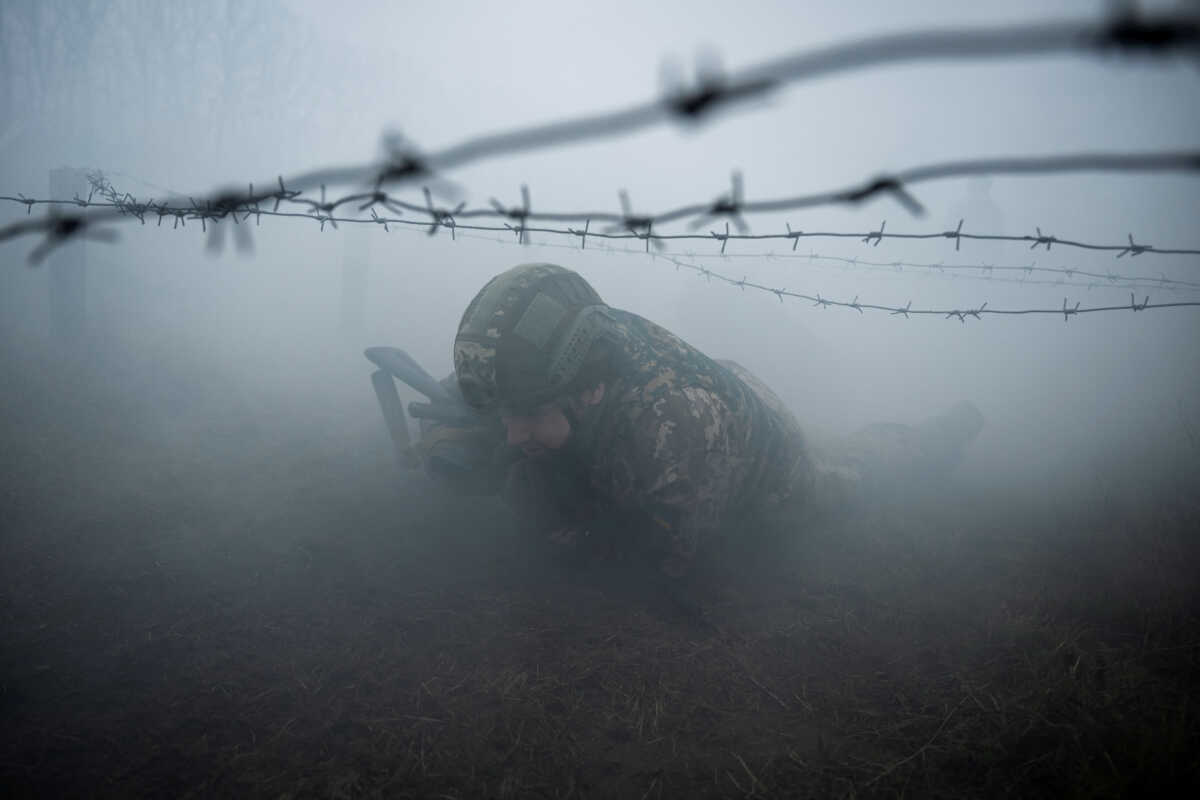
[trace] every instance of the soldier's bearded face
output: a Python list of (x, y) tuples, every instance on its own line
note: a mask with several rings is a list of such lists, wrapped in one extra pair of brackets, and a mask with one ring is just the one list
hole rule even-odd
[[(506, 429), (506, 439), (509, 446), (520, 446), (527, 456), (537, 456), (562, 448), (567, 442), (571, 433), (571, 425), (561, 406), (552, 403), (544, 405), (527, 415), (501, 414), (501, 420)], [(605, 396), (606, 388), (603, 382), (569, 400), (575, 412), (581, 412), (600, 403)]]
[(571, 428), (569, 421), (558, 405), (546, 405), (527, 415), (505, 415), (501, 417), (506, 430), (506, 441), (511, 446), (519, 446), (528, 456), (536, 456), (552, 450), (557, 450), (565, 445), (570, 434)]

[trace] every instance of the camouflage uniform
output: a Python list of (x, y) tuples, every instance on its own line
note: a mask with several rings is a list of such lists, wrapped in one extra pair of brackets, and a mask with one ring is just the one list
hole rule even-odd
[(770, 391), (735, 363), (714, 361), (670, 332), (635, 314), (612, 309), (619, 346), (617, 374), (599, 405), (587, 408), (573, 420), (573, 433), (564, 451), (519, 461), (511, 466), (505, 494), (511, 504), (538, 528), (587, 528), (598, 523), (608, 537), (614, 535), (614, 528), (637, 529), (640, 547), (652, 551), (668, 574), (681, 574), (700, 548), (740, 513), (781, 503), (808, 479), (809, 466), (799, 425)]
[[(708, 541), (752, 512), (786, 504), (817, 511), (855, 500), (872, 469), (881, 464), (900, 471), (920, 460), (948, 462), (982, 422), (972, 406), (926, 429), (886, 425), (847, 440), (834, 456), (811, 453), (795, 419), (769, 388), (733, 361), (715, 361), (670, 332), (633, 313), (608, 307), (579, 275), (552, 264), (530, 264), (516, 267), (490, 281), (469, 305), (461, 321), (454, 349), (456, 387), (467, 404), (494, 421), (501, 406), (518, 416), (553, 401), (570, 421), (570, 434), (563, 447), (530, 457), (515, 448), (499, 445), (488, 484), (502, 487), (503, 496), (531, 530), (541, 534), (567, 530), (605, 546), (624, 536), (625, 544), (649, 552), (667, 574), (680, 575)], [(603, 398), (593, 406), (563, 401), (577, 391), (582, 358), (602, 339), (610, 356)], [(889, 440), (896, 457), (888, 464)]]

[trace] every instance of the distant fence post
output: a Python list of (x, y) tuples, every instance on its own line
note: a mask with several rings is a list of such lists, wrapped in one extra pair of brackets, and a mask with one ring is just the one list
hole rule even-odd
[[(53, 250), (48, 257), (50, 278), (49, 283), (49, 308), (53, 333), (63, 341), (75, 342), (82, 338), (87, 326), (86, 301), (86, 248), (82, 238), (64, 243)], [(78, 197), (85, 198), (89, 195), (85, 169), (65, 167), (51, 170), (49, 176), (50, 198), (56, 200), (72, 200)]]
[(345, 242), (341, 282), (340, 329), (344, 334), (357, 335), (364, 332), (370, 253), (370, 233), (365, 226), (347, 223), (343, 229), (343, 237)]

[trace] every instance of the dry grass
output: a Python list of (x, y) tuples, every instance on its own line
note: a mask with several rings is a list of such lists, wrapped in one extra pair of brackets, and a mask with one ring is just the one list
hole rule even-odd
[(608, 564), (567, 569), (535, 556), (492, 504), (445, 501), (393, 487), (387, 464), (370, 455), (256, 433), (249, 420), (234, 414), (208, 433), (216, 447), (163, 449), (103, 406), (95, 423), (58, 430), (10, 404), (5, 435), (7, 496), (0, 553), (3, 583), (0, 778), (23, 796), (521, 797), (1114, 796), (1181, 791), (1200, 782), (1197, 585), (1200, 519), (1196, 495), (1153, 486), (1140, 493), (1100, 488), (1058, 499), (1017, 492), (955, 492), (941, 502), (882, 507), (720, 554), (702, 589), (682, 604), (634, 567)]

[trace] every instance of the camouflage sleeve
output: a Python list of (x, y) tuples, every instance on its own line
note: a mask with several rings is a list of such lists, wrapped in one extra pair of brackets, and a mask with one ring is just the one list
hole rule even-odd
[(614, 462), (613, 500), (620, 506), (648, 518), (651, 532), (649, 546), (660, 557), (662, 570), (673, 577), (682, 576), (702, 545), (714, 536), (726, 518), (732, 498), (736, 496), (746, 473), (745, 439), (738, 435), (736, 418), (729, 407), (713, 392), (697, 387), (673, 387), (661, 393), (633, 419), (631, 433)]

